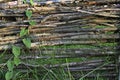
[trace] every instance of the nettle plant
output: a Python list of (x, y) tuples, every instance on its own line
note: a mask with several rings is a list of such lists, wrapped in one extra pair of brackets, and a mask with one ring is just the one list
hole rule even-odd
[[(14, 72), (14, 68), (20, 64), (21, 62), (20, 58), (21, 50), (22, 48), (18, 46), (12, 45), (12, 48), (13, 58), (9, 59), (7, 62), (7, 66), (8, 70), (5, 75), (5, 79), (7, 80), (11, 80), (13, 78)], [(20, 32), (20, 36), (22, 40), (22, 41), (26, 48), (30, 49), (31, 47), (31, 40), (29, 36), (29, 28), (22, 28)], [(28, 19), (28, 22), (30, 26), (32, 26), (36, 24), (36, 22), (32, 20), (31, 19), (32, 15), (32, 11), (30, 10), (26, 10), (25, 13)], [(32, 7), (33, 5), (33, 0), (30, 0), (30, 3)]]

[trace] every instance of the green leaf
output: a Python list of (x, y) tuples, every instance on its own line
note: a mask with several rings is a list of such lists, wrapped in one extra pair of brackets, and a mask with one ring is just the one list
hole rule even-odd
[(7, 61), (7, 66), (9, 71), (13, 71), (14, 66), (14, 62), (10, 60)]
[(23, 0), (23, 3), (26, 4), (26, 0)]
[(33, 7), (34, 3), (33, 0), (30, 0), (30, 3)]
[(28, 10), (25, 11), (27, 17), (29, 18), (27, 19), (30, 19), (32, 15), (32, 11)]
[(11, 80), (13, 76), (13, 71), (8, 71), (5, 75), (5, 79), (7, 80)]
[(31, 40), (28, 38), (26, 38), (22, 40), (26, 47), (29, 48), (31, 47)]
[(12, 52), (16, 58), (17, 57), (20, 55), (20, 47), (14, 46), (13, 44), (12, 48)]
[(20, 37), (24, 36), (28, 34), (28, 29), (22, 28), (22, 30), (20, 32)]
[(18, 57), (14, 57), (14, 63), (17, 67), (21, 62), (21, 61)]
[(30, 23), (29, 24), (32, 26), (36, 24), (36, 22), (32, 20), (28, 22)]

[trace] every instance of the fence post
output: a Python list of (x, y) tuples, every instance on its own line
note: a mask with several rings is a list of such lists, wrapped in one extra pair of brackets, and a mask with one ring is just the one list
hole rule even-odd
[(119, 70), (118, 75), (119, 73), (118, 77), (119, 79), (117, 80), (120, 80), (120, 57), (119, 55), (118, 62), (118, 70), (119, 68), (118, 72)]

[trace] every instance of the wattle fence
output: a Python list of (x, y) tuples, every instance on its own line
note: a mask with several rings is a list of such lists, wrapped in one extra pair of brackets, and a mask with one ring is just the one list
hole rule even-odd
[[(28, 67), (34, 68), (40, 68), (40, 66), (35, 64), (31, 64), (33, 63), (29, 61), (36, 61), (38, 60), (45, 62), (45, 60), (49, 60), (53, 59), (53, 58), (59, 62), (60, 60), (60, 63), (44, 63), (45, 68), (53, 69), (53, 70), (62, 66), (66, 70), (66, 66), (69, 66), (70, 71), (73, 76), (77, 80), (81, 77), (82, 77), (81, 72), (85, 73), (89, 73), (90, 71), (94, 70), (99, 73), (100, 77), (104, 77), (108, 80), (118, 80), (119, 72), (118, 67), (119, 69), (119, 55), (120, 41), (119, 43), (120, 37), (119, 30), (120, 24), (119, 26), (120, 14), (120, 0), (87, 0), (83, 1), (79, 0), (77, 0), (73, 2), (68, 2), (63, 3), (59, 2), (53, 2), (50, 4), (45, 3), (47, 2), (38, 2), (34, 3), (34, 7), (29, 5), (30, 4), (24, 4), (12, 5), (8, 2), (1, 2), (0, 8), (0, 48), (1, 54), (3, 51), (7, 51), (6, 52), (4, 56), (4, 60), (7, 60), (12, 56), (11, 51), (11, 47), (13, 44), (22, 47), (24, 51), (28, 51), (26, 53), (23, 52), (20, 57), (23, 62), (22, 64), (17, 67), (17, 69), (24, 70)], [(22, 39), (20, 36), (20, 30), (23, 28), (28, 28), (30, 33), (29, 37), (30, 37), (32, 41), (31, 48), (30, 50), (27, 50), (23, 44), (22, 43)], [(25, 15), (25, 11), (29, 9), (33, 12), (31, 19), (35, 21), (36, 25), (31, 26), (29, 25), (29, 21)], [(94, 72), (86, 76), (88, 78), (93, 78), (97, 76)], [(66, 63), (66, 58), (71, 60)], [(0, 66), (6, 65), (2, 63), (1, 62)]]

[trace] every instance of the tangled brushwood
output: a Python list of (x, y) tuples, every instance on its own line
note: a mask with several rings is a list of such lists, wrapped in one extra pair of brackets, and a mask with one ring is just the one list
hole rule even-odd
[[(38, 1), (28, 0), (21, 2), (21, 0), (16, 1), (6, 0), (0, 0), (0, 49), (1, 53), (6, 50), (3, 60), (8, 60), (13, 58), (13, 55), (11, 53), (12, 45), (20, 47), (21, 49), (21, 53), (19, 57), (21, 61), (18, 65), (13, 68), (16, 70), (20, 70), (28, 76), (32, 80), (32, 71), (29, 73), (27, 73), (27, 69), (38, 69), (36, 73), (37, 75), (42, 77), (44, 72), (46, 72), (43, 80), (57, 80), (54, 74), (55, 79), (47, 77), (47, 73), (52, 73), (51, 70), (55, 71), (57, 69), (62, 67), (64, 71), (70, 72), (66, 77), (73, 76), (67, 80), (73, 79), (80, 80), (88, 78), (88, 80), (98, 77), (103, 77), (107, 80), (117, 80), (119, 71), (118, 70), (119, 64), (118, 60), (119, 54), (119, 48), (120, 41), (119, 43), (120, 36), (119, 32), (120, 6), (120, 0), (55, 0), (43, 1), (45, 0)], [(0, 62), (0, 66), (4, 66), (3, 69), (5, 70), (6, 63)], [(47, 72), (41, 69), (43, 67), (49, 72)], [(12, 62), (8, 62), (8, 64), (12, 64)], [(42, 80), (41, 78), (37, 80)], [(26, 78), (22, 79), (26, 80)], [(18, 51), (20, 50), (15, 50)]]

